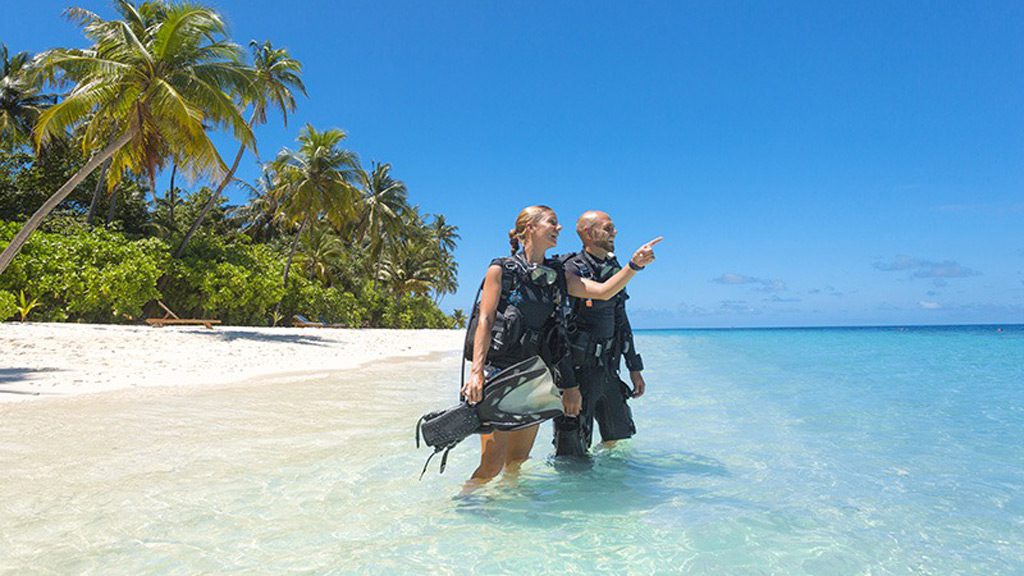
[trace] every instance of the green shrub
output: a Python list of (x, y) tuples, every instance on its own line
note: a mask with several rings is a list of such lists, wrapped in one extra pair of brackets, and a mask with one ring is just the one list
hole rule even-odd
[(16, 303), (16, 298), (14, 294), (0, 289), (0, 322), (14, 316), (17, 310)]
[(199, 236), (191, 243), (184, 259), (172, 261), (168, 271), (168, 279), (164, 288), (165, 302), (180, 315), (199, 316), (217, 318), (228, 324), (266, 325), (273, 309), (284, 293), (281, 281), (283, 266), (279, 255), (264, 244), (251, 244), (240, 239), (229, 243), (215, 236)]
[(325, 287), (317, 281), (300, 276), (291, 276), (289, 280), (289, 288), (283, 300), (281, 309), (285, 319), (290, 319), (293, 315), (300, 314), (312, 320), (358, 328), (365, 323), (366, 309), (355, 295), (336, 287)]
[[(169, 258), (167, 245), (158, 239), (130, 240), (121, 234), (103, 229), (65, 223), (59, 233), (35, 232), (0, 279), (0, 288), (13, 292), (23, 291), (39, 300), (39, 308), (32, 313), (36, 319), (50, 321), (122, 322), (140, 317), (144, 304), (160, 296), (155, 286)], [(0, 227), (0, 246), (5, 245), (21, 226), (15, 223), (6, 223)]]
[(430, 298), (423, 296), (399, 296), (386, 301), (383, 312), (381, 326), (388, 328), (451, 328), (451, 319), (442, 312)]
[[(8, 269), (0, 277), (0, 321), (18, 313), (17, 294), (23, 292), (39, 304), (31, 313), (31, 319), (45, 321), (123, 322), (141, 318), (145, 304), (160, 298), (181, 317), (207, 317), (238, 325), (268, 325), (280, 302), (279, 316), (285, 324), (295, 313), (317, 320), (354, 327), (375, 326), (393, 328), (451, 328), (453, 320), (441, 312), (428, 296), (394, 295), (381, 284), (360, 279), (355, 272), (338, 279), (334, 286), (326, 286), (317, 279), (309, 279), (293, 266), (287, 289), (281, 284), (287, 244), (253, 244), (244, 234), (198, 233), (182, 259), (171, 259), (169, 244), (154, 236), (135, 241), (119, 231), (85, 225), (79, 217), (50, 218), (43, 229), (36, 231)], [(0, 249), (20, 230), (21, 224), (0, 221)]]

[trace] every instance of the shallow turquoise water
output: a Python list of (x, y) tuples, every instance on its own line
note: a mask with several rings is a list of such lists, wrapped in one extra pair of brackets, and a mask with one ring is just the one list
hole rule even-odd
[(460, 492), (479, 455), (475, 438), (453, 451), (446, 474), (416, 479), (427, 452), (412, 447), (412, 424), (420, 414), (454, 400), (458, 366), (456, 357), (436, 358), (317, 380), (198, 390), (147, 391), (0, 406), (0, 572), (5, 574), (392, 573), (489, 574), (493, 573), (884, 574), (1024, 574), (1024, 327), (969, 327), (641, 332), (637, 341), (648, 367), (649, 394), (633, 405), (640, 435), (612, 450), (598, 451), (589, 466), (563, 465), (550, 459), (550, 428), (545, 427), (523, 472), (465, 496)]

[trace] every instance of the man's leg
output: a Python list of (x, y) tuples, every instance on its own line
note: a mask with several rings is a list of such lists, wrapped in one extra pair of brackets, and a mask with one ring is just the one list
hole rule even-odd
[(600, 402), (595, 406), (594, 417), (600, 429), (603, 446), (613, 446), (616, 441), (630, 438), (635, 434), (636, 430), (630, 407), (627, 402), (629, 388), (621, 382), (617, 375), (609, 371), (602, 375), (599, 381), (603, 392)]
[(559, 416), (554, 419), (554, 443), (556, 456), (572, 456), (581, 457), (586, 455), (591, 443), (592, 437), (595, 396), (592, 392), (591, 378), (592, 378), (591, 370), (584, 368), (577, 368), (575, 372), (576, 380), (580, 387), (583, 403), (579, 416), (575, 417)]

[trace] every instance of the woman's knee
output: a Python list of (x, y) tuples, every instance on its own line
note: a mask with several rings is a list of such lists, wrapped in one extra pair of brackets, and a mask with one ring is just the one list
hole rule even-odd
[(474, 472), (471, 478), (478, 480), (488, 480), (493, 478), (501, 472), (504, 466), (504, 462), (496, 463), (486, 463), (482, 462)]

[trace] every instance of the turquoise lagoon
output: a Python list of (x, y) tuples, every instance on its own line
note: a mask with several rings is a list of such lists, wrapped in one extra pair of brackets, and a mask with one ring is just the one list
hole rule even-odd
[(462, 486), (479, 456), (475, 437), (453, 450), (446, 473), (437, 475), (436, 460), (421, 482), (417, 477), (427, 452), (413, 447), (413, 424), (420, 414), (455, 401), (459, 364), (455, 355), (419, 359), (301, 381), (281, 379), (236, 386), (123, 392), (0, 405), (0, 574), (496, 574), (836, 574), (1024, 574), (1024, 326), (650, 331), (638, 333), (638, 347), (645, 356), (649, 393), (633, 405), (640, 434), (612, 449), (598, 449), (588, 464), (566, 464), (552, 460), (548, 425), (521, 473), (465, 495)]

